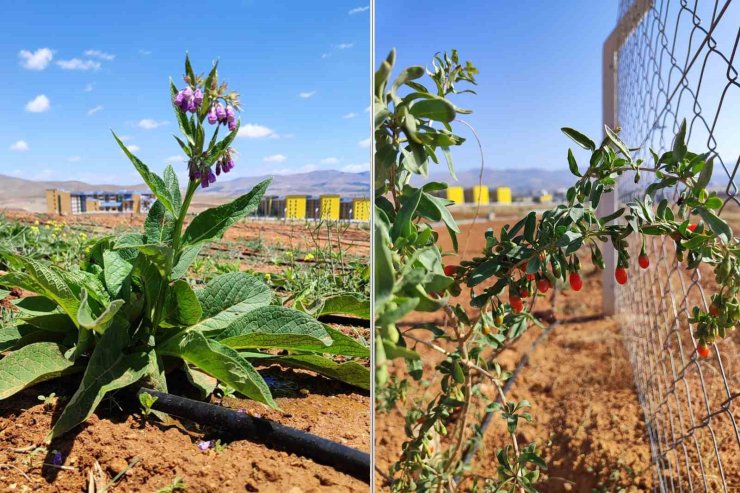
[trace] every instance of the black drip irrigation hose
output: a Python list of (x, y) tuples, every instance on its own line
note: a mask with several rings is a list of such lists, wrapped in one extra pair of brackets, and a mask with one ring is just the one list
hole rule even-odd
[(224, 407), (182, 397), (145, 388), (140, 388), (137, 394), (146, 393), (157, 398), (151, 409), (209, 426), (222, 428), (233, 437), (259, 441), (311, 459), (318, 463), (330, 466), (369, 484), (370, 480), (370, 458), (368, 454), (347, 446), (262, 418), (256, 417)]

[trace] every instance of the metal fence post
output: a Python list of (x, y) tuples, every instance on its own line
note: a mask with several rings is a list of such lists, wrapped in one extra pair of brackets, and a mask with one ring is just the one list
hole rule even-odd
[[(619, 51), (625, 41), (633, 33), (647, 13), (653, 6), (653, 0), (636, 0), (622, 17), (603, 45), (602, 64), (602, 124), (614, 128), (619, 126), (618, 114), (617, 83), (619, 56)], [(616, 251), (612, 245), (608, 244), (604, 249), (603, 253), (605, 268), (602, 274), (603, 298), (603, 311), (605, 315), (614, 315), (616, 311), (616, 283), (614, 277), (617, 262)], [(610, 214), (616, 211), (618, 207), (618, 188), (615, 184), (614, 191), (603, 195), (597, 209), (597, 214), (602, 217)]]

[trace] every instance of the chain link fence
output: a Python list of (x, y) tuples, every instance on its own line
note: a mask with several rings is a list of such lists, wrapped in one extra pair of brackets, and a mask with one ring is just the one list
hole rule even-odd
[[(644, 411), (654, 463), (656, 491), (703, 492), (740, 492), (740, 333), (735, 332), (716, 344), (708, 358), (698, 359), (688, 316), (693, 305), (706, 310), (716, 287), (712, 270), (705, 265), (696, 270), (688, 270), (677, 261), (672, 239), (648, 239), (646, 249), (651, 260), (650, 270), (631, 269), (629, 286), (615, 291), (617, 311), (634, 371), (638, 394)], [(720, 214), (737, 232), (740, 228), (740, 205), (736, 180), (740, 159), (740, 0), (653, 0), (640, 7), (640, 18), (616, 52), (615, 111), (623, 139), (632, 147), (641, 147), (642, 158), (651, 163), (649, 147), (660, 154), (670, 148), (683, 118), (687, 120), (689, 149), (694, 152), (710, 152), (714, 160), (714, 176), (709, 186), (725, 200)], [(646, 176), (636, 185), (631, 175), (619, 181), (620, 202), (643, 191), (651, 180)], [(620, 0), (618, 22), (635, 11), (637, 0)], [(638, 257), (640, 241), (631, 246), (633, 258)]]

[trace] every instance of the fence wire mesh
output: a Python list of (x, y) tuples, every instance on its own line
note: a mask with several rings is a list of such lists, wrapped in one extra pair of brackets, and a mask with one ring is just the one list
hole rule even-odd
[[(740, 492), (740, 415), (740, 334), (736, 331), (713, 347), (710, 357), (698, 360), (688, 316), (693, 305), (706, 310), (716, 287), (712, 270), (703, 266), (696, 270), (688, 270), (676, 260), (672, 239), (648, 240), (646, 247), (652, 264), (649, 270), (631, 269), (629, 289), (616, 289), (618, 314), (634, 371), (638, 394), (644, 411), (654, 463), (657, 491), (701, 492)], [(641, 147), (642, 158), (651, 163), (649, 147), (660, 154), (669, 149), (682, 120), (687, 120), (689, 149), (694, 152), (711, 152), (714, 159), (714, 176), (710, 186), (725, 200), (720, 214), (737, 232), (740, 227), (740, 205), (736, 180), (740, 159), (740, 53), (740, 1), (682, 0), (655, 0), (638, 26), (619, 49), (616, 94), (617, 118), (625, 141), (632, 147)], [(621, 201), (643, 191), (650, 179), (635, 185), (631, 177), (623, 177), (618, 187)], [(626, 15), (634, 1), (620, 0), (619, 17)], [(631, 255), (636, 259), (641, 245), (636, 241)]]

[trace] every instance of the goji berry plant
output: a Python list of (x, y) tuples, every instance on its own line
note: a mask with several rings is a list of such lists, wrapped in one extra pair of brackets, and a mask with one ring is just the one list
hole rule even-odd
[[(702, 262), (714, 268), (718, 288), (707, 311), (694, 306), (690, 320), (699, 357), (708, 355), (710, 345), (736, 327), (740, 317), (737, 295), (740, 284), (740, 242), (716, 212), (724, 204), (720, 197), (707, 191), (713, 169), (709, 155), (689, 152), (685, 144), (686, 124), (681, 126), (671, 150), (661, 155), (652, 152), (652, 164), (633, 158), (633, 153), (613, 129), (605, 128), (606, 138), (599, 144), (574, 129), (563, 128), (563, 133), (592, 154), (586, 167), (579, 167), (570, 149), (566, 160), (577, 181), (567, 191), (566, 202), (538, 215), (533, 211), (516, 223), (486, 234), (486, 247), (480, 255), (457, 265), (445, 265), (431, 222), (444, 222), (455, 246), (459, 229), (447, 208), (452, 202), (434, 195), (448, 185), (434, 182), (418, 187), (411, 185), (413, 175), (424, 175), (442, 151), (454, 177), (450, 148), (465, 141), (452, 130), (460, 114), (470, 113), (455, 106), (451, 99), (463, 83), (475, 83), (476, 68), (469, 62), (461, 64), (455, 50), (449, 55), (435, 55), (431, 71), (417, 65), (402, 70), (388, 89), (396, 53), (392, 52), (375, 74), (375, 263), (376, 373), (380, 409), (388, 409), (408, 395), (408, 380), (389, 377), (388, 360), (395, 358), (405, 360), (408, 376), (419, 382), (424, 372), (418, 345), (445, 355), (433, 368), (439, 383), (432, 398), (411, 402), (405, 418), (406, 439), (387, 478), (393, 491), (454, 491), (466, 476), (473, 491), (533, 491), (544, 463), (534, 444), (518, 444), (517, 431), (520, 421), (531, 421), (527, 401), (508, 402), (502, 389), (509, 376), (495, 357), (537, 321), (530, 312), (534, 300), (561, 281), (577, 291), (583, 287), (577, 253), (588, 248), (594, 265), (604, 269), (602, 249), (610, 243), (616, 250), (618, 260), (614, 275), (618, 284), (628, 284), (629, 237), (641, 238), (643, 246), (637, 263), (643, 268), (650, 268), (644, 245), (646, 236), (667, 235), (674, 239), (677, 259), (695, 270)], [(498, 467), (493, 475), (471, 474), (465, 456), (481, 439), (480, 417), (494, 411), (505, 421), (511, 441), (497, 449)], [(632, 200), (608, 217), (597, 217), (596, 209), (603, 194), (612, 191), (620, 176), (631, 172), (637, 182), (645, 172), (655, 176), (644, 197)], [(398, 326), (405, 316), (415, 311), (446, 310), (448, 325), (423, 324)], [(474, 319), (464, 307), (449, 300), (469, 288), (472, 307), (481, 311)], [(425, 74), (433, 85), (431, 91), (421, 82)]]
[[(238, 132), (239, 95), (219, 83), (216, 64), (205, 78), (196, 75), (186, 56), (184, 86), (180, 90), (171, 82), (171, 99), (183, 138), (175, 137), (186, 156), (189, 179), (183, 194), (173, 167), (168, 166), (161, 177), (153, 172), (114, 135), (115, 139), (157, 199), (148, 214), (143, 232), (104, 237), (94, 242), (82, 268), (63, 268), (6, 250), (0, 252), (10, 271), (0, 277), (0, 286), (20, 288), (33, 294), (14, 302), (21, 316), (0, 330), (0, 400), (42, 381), (82, 371), (82, 381), (48, 434), (51, 440), (89, 418), (106, 393), (141, 382), (163, 392), (167, 390), (166, 368), (178, 368), (207, 395), (213, 388), (213, 378), (243, 395), (271, 407), (276, 407), (268, 386), (249, 360), (306, 368), (369, 389), (369, 370), (353, 360), (338, 363), (324, 355), (368, 357), (368, 348), (302, 312), (273, 303), (272, 291), (259, 278), (239, 271), (219, 275), (200, 288), (185, 276), (204, 245), (220, 239), (228, 228), (256, 209), (271, 180), (263, 181), (235, 201), (202, 211), (185, 224), (190, 204), (198, 187), (205, 188), (234, 167), (232, 143)], [(222, 125), (229, 128), (225, 138), (218, 140)]]

